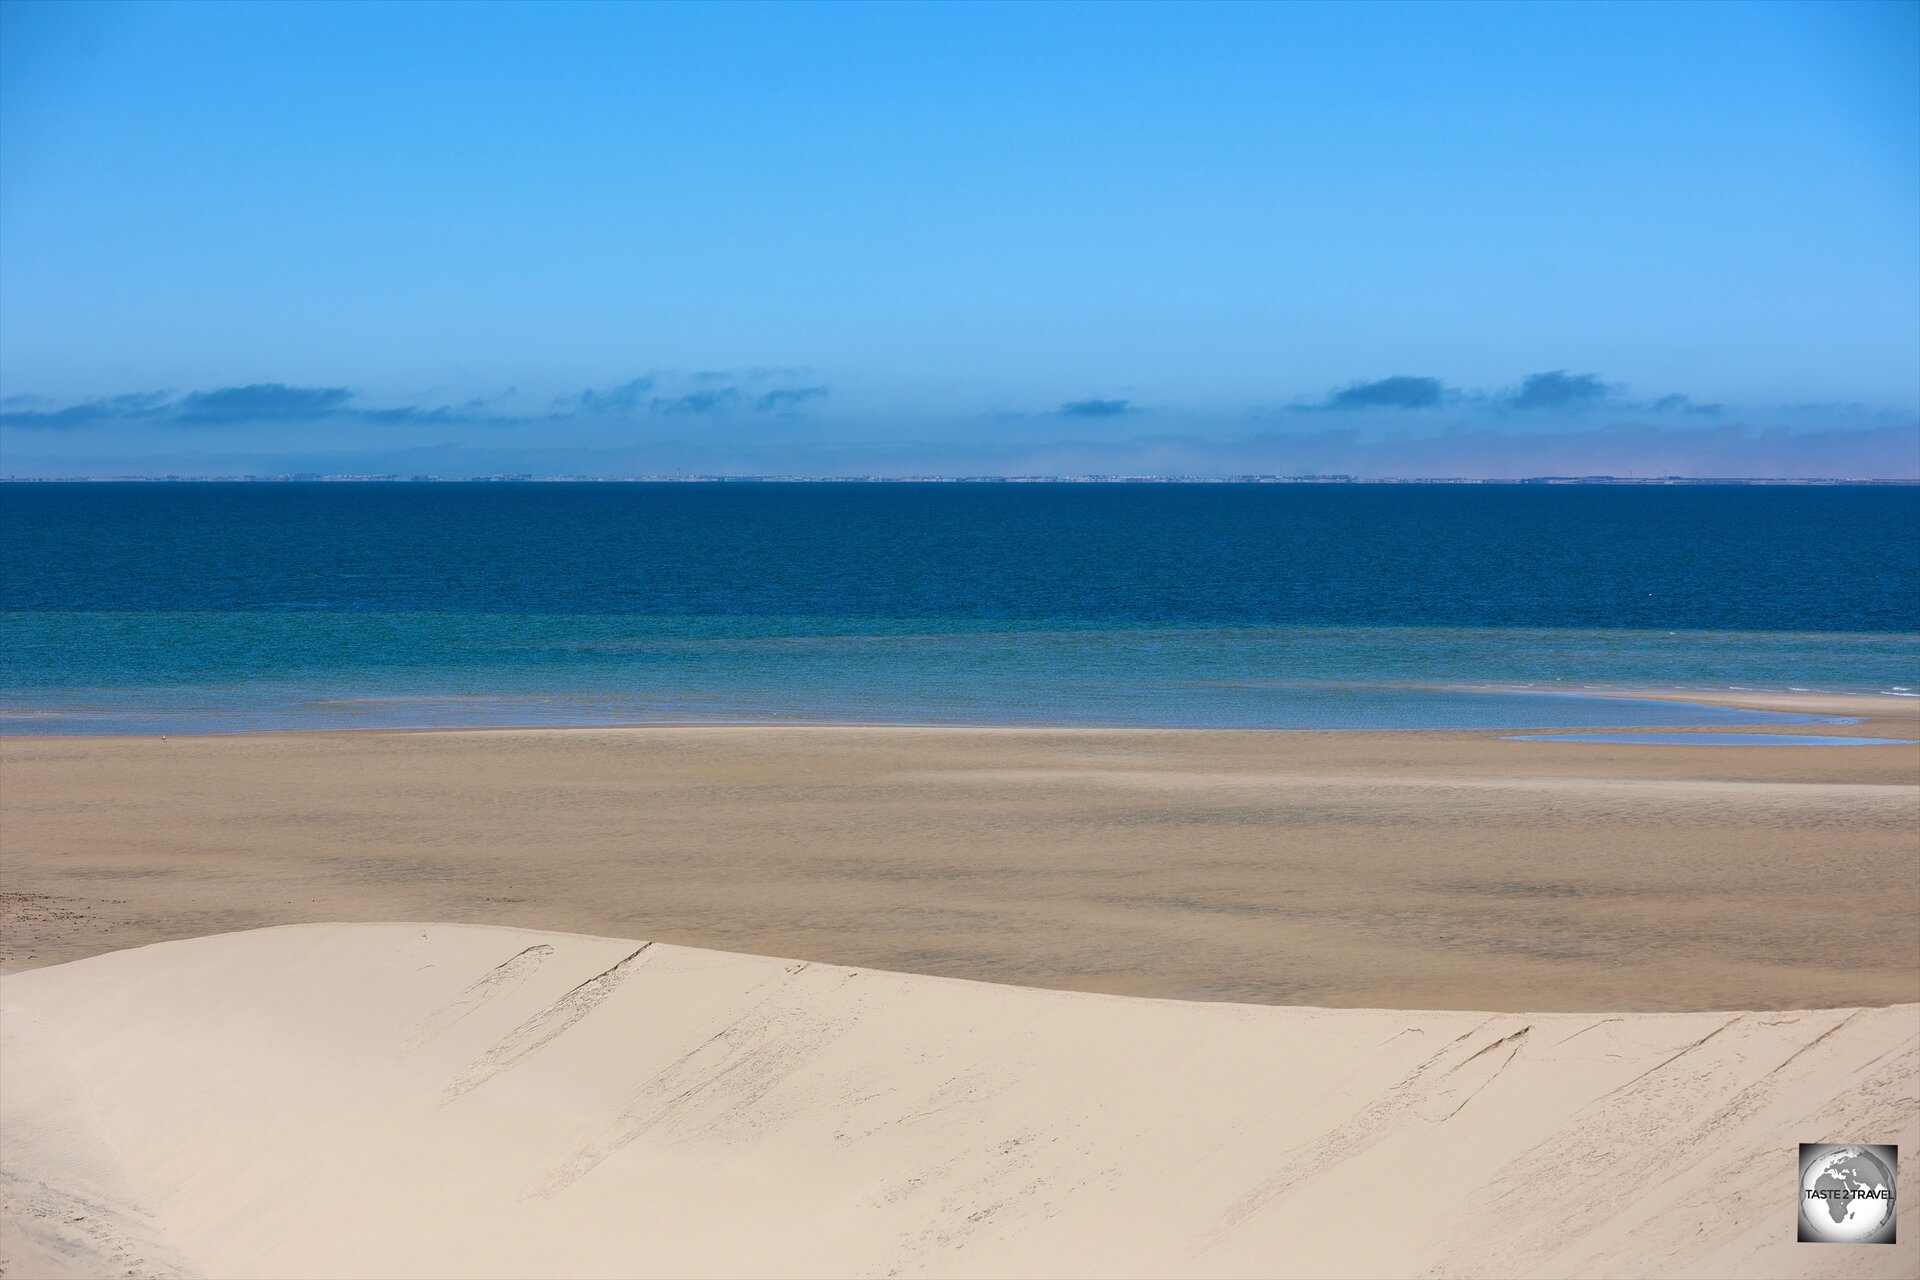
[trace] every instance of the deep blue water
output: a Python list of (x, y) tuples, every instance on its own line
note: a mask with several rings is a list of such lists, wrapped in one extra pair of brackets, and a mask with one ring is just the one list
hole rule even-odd
[(12, 732), (177, 732), (195, 729), (719, 719), (1357, 727), (1757, 723), (1782, 717), (1565, 696), (1582, 688), (1789, 687), (1869, 691), (1920, 687), (1920, 488), (1845, 487), (806, 485), (740, 484), (105, 484), (0, 485), (0, 727)]

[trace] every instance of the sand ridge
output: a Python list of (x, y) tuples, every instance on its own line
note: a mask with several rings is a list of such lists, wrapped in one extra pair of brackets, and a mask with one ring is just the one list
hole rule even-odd
[[(1793, 1242), (1795, 1141), (1920, 1142), (1920, 1008), (1626, 1015), (1295, 1009), (1042, 991), (620, 940), (481, 927), (358, 924), (285, 927), (122, 951), (0, 979), (10, 1087), (0, 1097), (7, 1189), (0, 1253), (118, 1274), (293, 1275), (1912, 1275), (1920, 1258), (1920, 1215), (1903, 1211), (1897, 1247), (1840, 1249)], [(66, 1220), (80, 1197), (91, 1221)]]
[(1760, 690), (1754, 689), (1625, 691), (1582, 688), (1588, 695), (1696, 703), (1811, 714), (1913, 721), (1920, 718), (1920, 696), (1910, 693), (1876, 693), (1804, 690)]

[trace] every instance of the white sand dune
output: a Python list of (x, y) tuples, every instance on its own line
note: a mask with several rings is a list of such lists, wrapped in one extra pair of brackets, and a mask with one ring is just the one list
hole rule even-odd
[(150, 946), (5, 977), (0, 1100), (7, 1274), (404, 1275), (1920, 1275), (1920, 1225), (1908, 1194), (1893, 1248), (1795, 1244), (1796, 1142), (1872, 1140), (1920, 1151), (1920, 1007), (1781, 1013), (1531, 1015), (1303, 1009), (1173, 1002), (996, 986), (589, 937), (473, 926), (303, 925)]

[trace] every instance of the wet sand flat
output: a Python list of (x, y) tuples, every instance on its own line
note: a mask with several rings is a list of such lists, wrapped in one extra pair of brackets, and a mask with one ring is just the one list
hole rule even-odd
[[(1034, 986), (1272, 1004), (1547, 1011), (1837, 1007), (1920, 1000), (1920, 747), (1706, 748), (1503, 741), (1494, 733), (1330, 733), (722, 727), (93, 739), (13, 738), (0, 743), (0, 882), (5, 968), (19, 970), (156, 941), (299, 922), (419, 919), (559, 930)], [(1881, 718), (1831, 732), (1914, 737), (1912, 720)]]

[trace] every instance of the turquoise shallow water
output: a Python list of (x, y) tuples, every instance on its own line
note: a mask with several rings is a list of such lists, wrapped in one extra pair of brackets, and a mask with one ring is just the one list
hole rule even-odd
[(1843, 718), (1760, 711), (1679, 702), (1534, 692), (1348, 687), (1267, 688), (1236, 695), (1156, 699), (1150, 691), (1107, 691), (1104, 703), (1075, 688), (1050, 690), (1046, 703), (1010, 702), (952, 696), (937, 703), (905, 692), (799, 701), (793, 691), (738, 689), (703, 699), (681, 690), (661, 695), (497, 694), (331, 697), (311, 688), (245, 686), (217, 690), (204, 688), (10, 697), (0, 713), (0, 732), (19, 734), (215, 733), (298, 729), (480, 727), (519, 725), (583, 726), (652, 723), (810, 723), (964, 725), (1052, 725), (1288, 729), (1356, 729), (1513, 728), (1594, 725), (1785, 725), (1848, 722)]
[(0, 690), (0, 733), (178, 733), (246, 730), (664, 722), (784, 722), (1125, 725), (1305, 729), (1546, 728), (1810, 723), (1815, 717), (1593, 695), (1604, 690), (1672, 686), (1674, 672), (1721, 675), (1718, 684), (1765, 684), (1767, 674), (1823, 663), (1854, 675), (1829, 687), (1858, 688), (1901, 661), (1905, 645), (1873, 637), (1735, 636), (1430, 628), (936, 629), (932, 623), (825, 627), (819, 621), (459, 615), (141, 614), (0, 614), (7, 664)]
[(681, 721), (1144, 725), (1265, 728), (1555, 728), (1806, 723), (1804, 716), (1587, 696), (1603, 691), (1750, 688), (1880, 692), (1920, 688), (1920, 490), (854, 485), (0, 485), (0, 733), (103, 733)]

